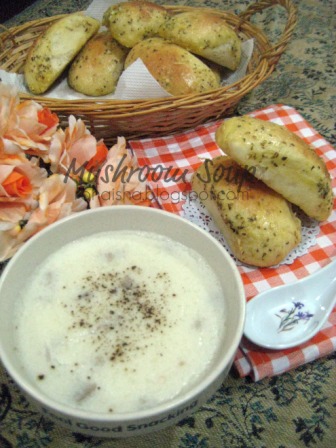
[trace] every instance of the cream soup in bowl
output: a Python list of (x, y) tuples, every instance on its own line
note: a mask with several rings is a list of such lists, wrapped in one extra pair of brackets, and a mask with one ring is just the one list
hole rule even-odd
[(160, 210), (130, 206), (121, 206), (83, 212), (60, 221), (32, 238), (11, 260), (0, 279), (0, 356), (9, 373), (32, 401), (48, 416), (71, 430), (99, 436), (125, 437), (160, 429), (175, 423), (200, 406), (218, 388), (230, 369), (242, 333), (245, 309), (243, 286), (237, 268), (223, 247), (209, 235), (184, 219)]

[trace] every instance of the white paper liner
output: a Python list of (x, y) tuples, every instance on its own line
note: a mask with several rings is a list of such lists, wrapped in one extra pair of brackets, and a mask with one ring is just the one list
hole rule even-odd
[(113, 97), (125, 100), (134, 100), (158, 98), (172, 96), (168, 92), (164, 90), (158, 82), (154, 79), (140, 58), (133, 63), (125, 70), (123, 72), (120, 77)]
[(86, 14), (91, 17), (101, 21), (106, 10), (111, 6), (120, 3), (129, 1), (127, 0), (93, 0), (93, 1), (88, 7), (86, 11)]
[[(144, 64), (138, 60), (125, 70), (119, 80), (114, 94), (97, 97), (87, 96), (77, 92), (69, 87), (65, 76), (57, 82), (52, 89), (42, 95), (44, 97), (68, 100), (86, 99), (87, 100), (93, 99), (102, 100), (110, 99), (123, 100), (135, 100), (159, 98), (173, 96), (163, 89), (148, 71)], [(252, 38), (242, 44), (242, 56), (240, 64), (238, 68), (235, 72), (226, 72), (222, 79), (221, 85), (228, 85), (238, 81), (245, 76), (248, 64), (253, 52), (254, 42)], [(120, 0), (94, 0), (87, 9), (85, 13), (91, 17), (101, 20), (105, 11), (112, 5), (120, 2)], [(6, 84), (15, 86), (21, 92), (29, 93), (24, 81), (23, 75), (10, 73), (0, 70), (0, 79)], [(107, 30), (103, 26), (101, 30)]]
[[(237, 265), (244, 265), (233, 254), (223, 235), (218, 228), (206, 208), (195, 195), (190, 194), (182, 207), (183, 213), (183, 217), (210, 233), (219, 243), (223, 245), (233, 258)], [(295, 209), (296, 214), (301, 221), (302, 225), (302, 238), (300, 244), (290, 252), (287, 256), (279, 265), (287, 264), (292, 264), (296, 258), (308, 253), (308, 249), (316, 244), (316, 238), (319, 232), (319, 224), (317, 221), (310, 218), (298, 209)]]

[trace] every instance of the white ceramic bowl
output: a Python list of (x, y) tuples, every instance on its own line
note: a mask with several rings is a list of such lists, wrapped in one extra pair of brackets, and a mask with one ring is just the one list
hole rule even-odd
[[(155, 209), (133, 206), (117, 206), (86, 211), (70, 216), (48, 227), (29, 240), (8, 263), (0, 279), (0, 357), (5, 368), (26, 395), (39, 409), (44, 415), (73, 431), (101, 437), (125, 437), (147, 433), (176, 423), (199, 407), (218, 389), (228, 373), (243, 332), (245, 313), (245, 299), (242, 281), (236, 265), (223, 247), (210, 235), (190, 222), (173, 214)], [(27, 278), (33, 271), (36, 265), (42, 262), (51, 253), (65, 244), (82, 237), (111, 230), (139, 230), (158, 233), (173, 239), (197, 251), (205, 258), (220, 280), (224, 293), (225, 306), (227, 314), (224, 336), (219, 351), (210, 369), (192, 389), (167, 402), (153, 408), (133, 413), (119, 414), (96, 413), (73, 409), (54, 401), (40, 392), (28, 378), (21, 366), (15, 346), (13, 326), (15, 303)]]

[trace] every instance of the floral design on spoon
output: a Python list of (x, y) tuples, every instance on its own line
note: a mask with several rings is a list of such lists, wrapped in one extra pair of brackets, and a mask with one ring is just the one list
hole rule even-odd
[(288, 310), (289, 309), (283, 308), (278, 312), (283, 314), (274, 314), (281, 319), (279, 324), (278, 331), (279, 332), (292, 330), (299, 322), (307, 323), (310, 318), (315, 315), (307, 311), (301, 311), (305, 305), (301, 302), (293, 302), (292, 308)]

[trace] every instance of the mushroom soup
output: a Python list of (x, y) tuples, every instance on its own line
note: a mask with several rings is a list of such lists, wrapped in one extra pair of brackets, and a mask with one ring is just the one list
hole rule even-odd
[(221, 286), (215, 274), (203, 258), (195, 251), (166, 237), (147, 232), (129, 231), (112, 231), (82, 238), (66, 245), (48, 257), (42, 265), (37, 266), (18, 302), (16, 313), (16, 336), (17, 346), (24, 368), (30, 377), (47, 396), (72, 407), (97, 412), (126, 413), (147, 409), (176, 397), (190, 388), (210, 369), (224, 334), (225, 318), (225, 303)]

